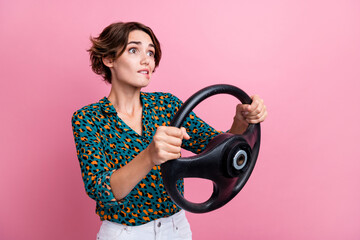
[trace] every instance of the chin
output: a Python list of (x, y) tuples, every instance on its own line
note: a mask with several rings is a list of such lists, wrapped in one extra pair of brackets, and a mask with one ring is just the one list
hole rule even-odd
[(146, 80), (144, 81), (143, 79), (142, 81), (139, 81), (138, 85), (137, 83), (137, 87), (144, 88), (142, 87), (147, 87), (149, 85), (150, 81), (151, 80)]

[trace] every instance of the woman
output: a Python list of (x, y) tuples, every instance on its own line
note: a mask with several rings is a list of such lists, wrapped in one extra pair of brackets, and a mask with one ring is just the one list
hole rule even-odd
[[(96, 212), (103, 222), (97, 239), (156, 239), (191, 239), (191, 230), (183, 210), (174, 204), (165, 190), (160, 173), (160, 165), (166, 161), (180, 157), (181, 147), (196, 153), (201, 152), (212, 138), (221, 133), (204, 122), (192, 112), (180, 129), (168, 126), (172, 118), (183, 102), (170, 93), (145, 93), (140, 90), (149, 84), (151, 77), (161, 58), (160, 44), (150, 27), (134, 22), (109, 24), (97, 38), (91, 39), (93, 45), (89, 51), (93, 71), (103, 77), (105, 81), (111, 84), (110, 96), (102, 98), (99, 102), (85, 106), (73, 114), (72, 123), (78, 157), (87, 194), (96, 201)], [(262, 100), (256, 94), (251, 105), (239, 104), (236, 108), (236, 114), (230, 132), (236, 134), (244, 133), (249, 123), (260, 123), (266, 118), (267, 112)], [(180, 192), (183, 193), (183, 181), (178, 186)]]

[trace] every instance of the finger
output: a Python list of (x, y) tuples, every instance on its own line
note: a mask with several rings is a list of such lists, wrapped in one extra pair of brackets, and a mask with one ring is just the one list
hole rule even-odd
[(158, 129), (153, 138), (153, 141), (158, 144), (167, 143), (172, 144), (170, 145), (180, 146), (182, 142), (182, 138), (181, 137), (177, 137), (170, 135), (169, 136), (166, 132), (166, 129), (163, 128), (161, 129), (158, 128)]
[(262, 102), (262, 98), (261, 100), (257, 95), (255, 95), (251, 97), (253, 101), (252, 102), (250, 106), (251, 106), (251, 108), (250, 112), (252, 112), (256, 110), (258, 108), (259, 104), (263, 103)]
[(180, 146), (176, 146), (169, 144), (167, 144), (167, 143), (163, 145), (162, 150), (166, 152), (168, 154), (176, 154), (180, 153), (181, 149), (181, 147)]
[(183, 133), (183, 137), (185, 140), (189, 140), (190, 138), (190, 137), (187, 132), (186, 129), (187, 128), (181, 127), (182, 133)]
[(251, 108), (250, 104), (238, 104), (236, 108), (237, 112), (248, 112), (252, 109)]
[(251, 106), (248, 104), (238, 104), (236, 108), (236, 115), (246, 117), (246, 116), (249, 112), (251, 110)]
[(246, 118), (248, 120), (258, 119), (262, 117), (267, 110), (266, 111), (266, 107), (264, 104), (263, 106), (255, 111), (252, 112), (247, 115)]
[(174, 160), (177, 159), (181, 157), (181, 154), (179, 153), (176, 154), (172, 153), (168, 153), (166, 156), (165, 160), (162, 161), (162, 163), (166, 162), (170, 160)]
[(258, 122), (263, 122), (266, 118), (268, 114), (266, 110), (265, 109), (264, 113), (260, 114), (261, 115), (256, 118), (250, 119), (246, 119), (247, 122), (253, 124), (260, 123)]
[(182, 144), (182, 138), (171, 136), (166, 136), (166, 138), (164, 140), (165, 143), (170, 145), (180, 147)]
[(165, 129), (165, 131), (166, 135), (175, 137), (180, 138), (182, 138), (183, 134), (182, 130), (180, 128), (169, 126), (168, 125)]
[(254, 104), (252, 108), (252, 110), (251, 110), (249, 115), (254, 116), (259, 114), (264, 111), (264, 106), (265, 106), (262, 99), (256, 99), (255, 101), (254, 99)]
[(263, 116), (259, 119), (249, 120), (246, 121), (250, 124), (255, 124), (263, 122), (265, 119), (267, 114)]

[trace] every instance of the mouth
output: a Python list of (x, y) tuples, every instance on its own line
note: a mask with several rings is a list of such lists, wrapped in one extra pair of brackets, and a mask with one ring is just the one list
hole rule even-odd
[(149, 70), (145, 69), (141, 70), (140, 70), (137, 72), (143, 74), (148, 75), (149, 74)]
[(146, 79), (150, 80), (150, 70), (148, 69), (142, 69), (137, 72), (145, 76), (146, 78)]

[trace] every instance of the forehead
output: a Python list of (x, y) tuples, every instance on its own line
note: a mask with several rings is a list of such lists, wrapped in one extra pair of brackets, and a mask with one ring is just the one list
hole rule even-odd
[(130, 32), (128, 38), (128, 43), (133, 41), (136, 42), (140, 42), (144, 45), (148, 46), (149, 44), (153, 44), (153, 43), (150, 36), (146, 33), (144, 31), (138, 30), (134, 30)]

